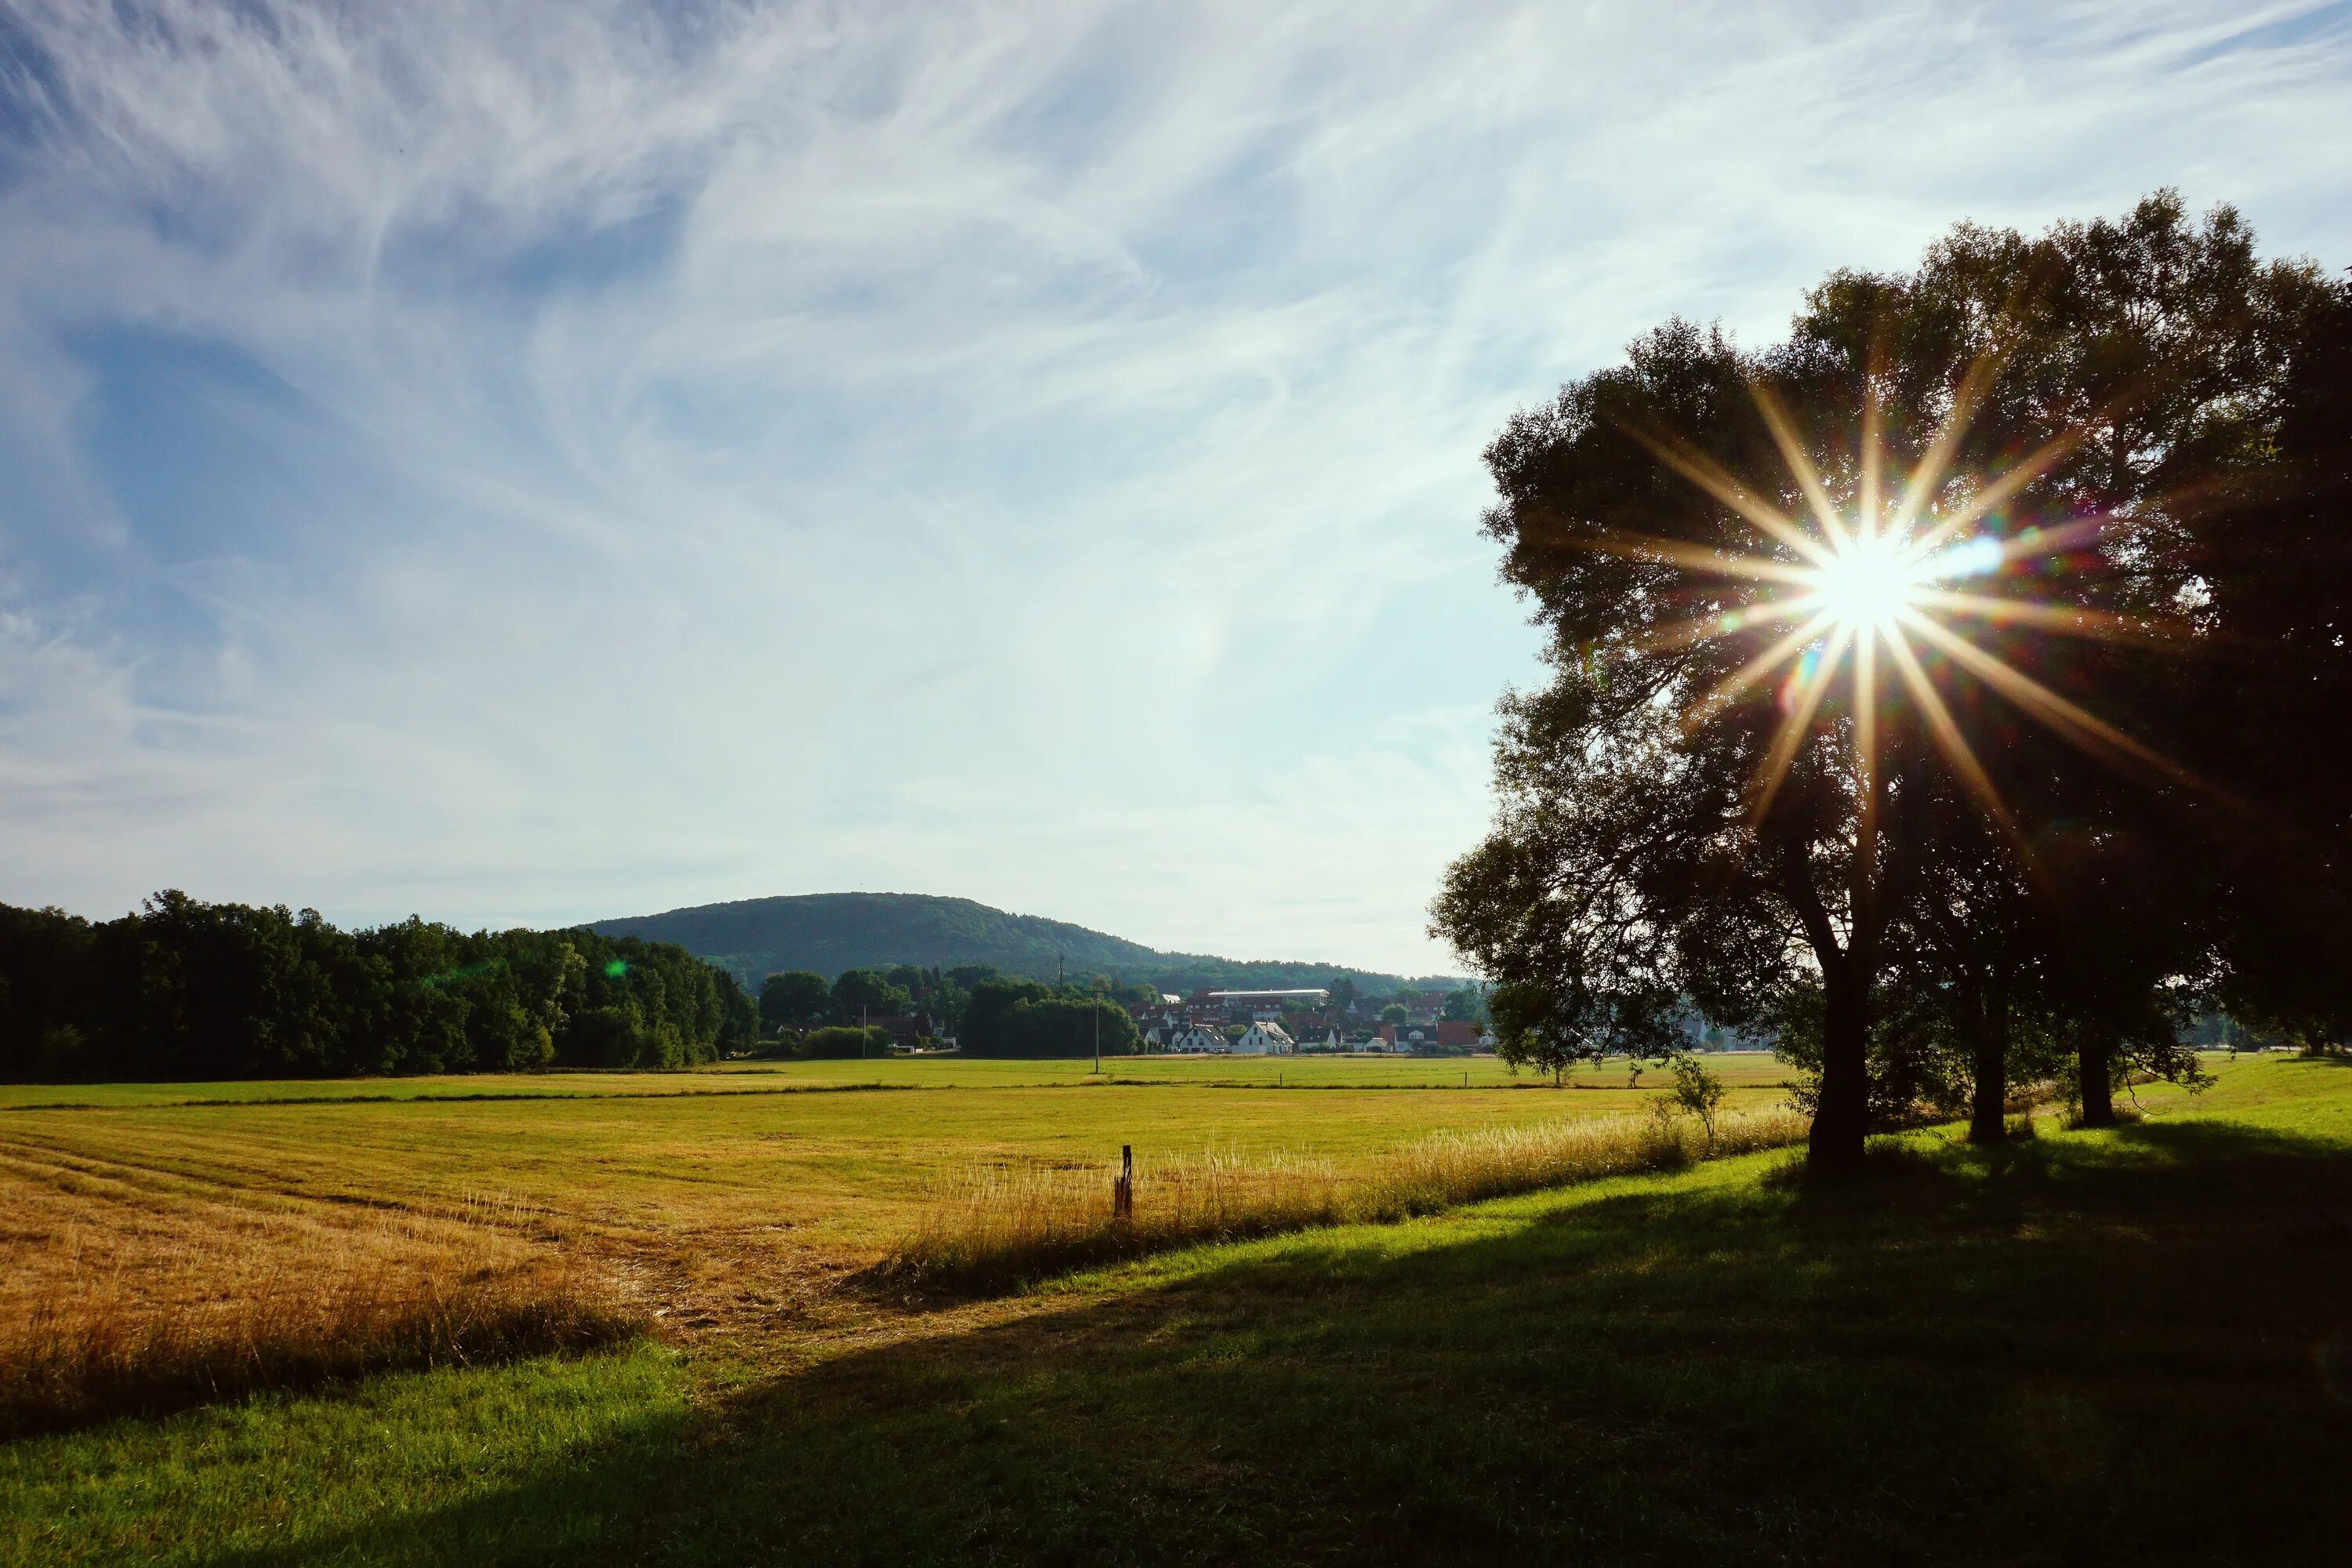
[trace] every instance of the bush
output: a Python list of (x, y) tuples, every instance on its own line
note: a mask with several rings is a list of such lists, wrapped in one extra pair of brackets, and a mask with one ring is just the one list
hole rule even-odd
[(1713, 1150), (1717, 1131), (1717, 1112), (1726, 1092), (1722, 1081), (1694, 1056), (1685, 1053), (1673, 1059), (1674, 1087), (1658, 1097), (1659, 1103), (1672, 1114), (1686, 1113), (1696, 1118), (1704, 1129), (1707, 1149)]
[(818, 1028), (800, 1037), (793, 1054), (809, 1059), (834, 1059), (888, 1056), (892, 1038), (887, 1031), (877, 1027), (863, 1029), (846, 1026)]

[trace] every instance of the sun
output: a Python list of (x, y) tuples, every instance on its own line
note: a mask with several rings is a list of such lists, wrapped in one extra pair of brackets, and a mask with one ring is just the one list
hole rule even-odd
[(1932, 574), (1895, 542), (1883, 538), (1849, 536), (1822, 563), (1811, 569), (1811, 591), (1822, 609), (1838, 626), (1855, 632), (1889, 626), (1912, 607), (1917, 593), (1927, 585)]
[[(1833, 681), (1850, 686), (1852, 758), (1860, 774), (1864, 853), (1874, 830), (1881, 704), (1907, 698), (1937, 747), (1987, 813), (2015, 833), (2007, 811), (1920, 656), (1977, 680), (2083, 748), (2185, 778), (2177, 766), (2026, 674), (1981, 644), (1986, 630), (2015, 627), (2056, 637), (2138, 641), (2149, 628), (2089, 606), (2054, 603), (2034, 592), (2035, 576), (2011, 577), (2013, 569), (2074, 550), (2096, 536), (2103, 520), (2086, 516), (2051, 529), (1998, 527), (2011, 502), (2079, 444), (2083, 432), (2070, 429), (2024, 458), (1948, 488), (1958, 440), (1998, 365), (1998, 355), (1981, 360), (1964, 375), (1946, 420), (1909, 474), (1895, 485), (1874, 392), (1863, 407), (1854, 491), (1842, 501), (1833, 496), (1779, 401), (1761, 384), (1750, 390), (1805, 505), (1785, 510), (1693, 448), (1638, 428), (1628, 431), (1664, 462), (1759, 531), (1762, 548), (1726, 552), (1660, 537), (1614, 533), (1593, 542), (1595, 549), (1748, 584), (1758, 591), (1742, 605), (1664, 628), (1644, 642), (1658, 648), (1783, 629), (1701, 697), (1684, 717), (1696, 729), (1777, 684), (1780, 719), (1748, 792), (1751, 821), (1767, 814), (1800, 749), (1839, 730), (1815, 721)], [(1969, 579), (2006, 579), (2011, 593), (1971, 592)]]

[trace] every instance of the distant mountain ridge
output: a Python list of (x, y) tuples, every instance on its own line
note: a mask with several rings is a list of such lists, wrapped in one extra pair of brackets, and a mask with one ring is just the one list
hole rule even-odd
[[(1370, 991), (1402, 985), (1407, 978), (1339, 964), (1295, 961), (1234, 961), (1211, 955), (1168, 952), (1065, 921), (1003, 911), (966, 899), (903, 893), (829, 893), (755, 899), (591, 922), (589, 929), (602, 934), (675, 943), (730, 972), (752, 988), (769, 973), (807, 969), (831, 977), (846, 969), (911, 963), (932, 968), (986, 963), (1011, 974), (1052, 981), (1058, 961), (1070, 975), (1103, 974), (1122, 982), (1149, 982), (1177, 992), (1198, 986), (1311, 986), (1345, 974)], [(1429, 984), (1461, 984), (1449, 977), (1430, 977)]]

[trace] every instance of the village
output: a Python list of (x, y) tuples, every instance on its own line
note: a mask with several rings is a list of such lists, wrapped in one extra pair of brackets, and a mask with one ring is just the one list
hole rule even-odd
[(1463, 1055), (1493, 1048), (1496, 1039), (1481, 1018), (1447, 1015), (1476, 1010), (1476, 992), (1448, 990), (1409, 991), (1381, 998), (1334, 997), (1328, 989), (1212, 990), (1202, 987), (1187, 997), (1163, 994), (1158, 1004), (1130, 1006), (1146, 1053), (1274, 1056), (1306, 1053)]

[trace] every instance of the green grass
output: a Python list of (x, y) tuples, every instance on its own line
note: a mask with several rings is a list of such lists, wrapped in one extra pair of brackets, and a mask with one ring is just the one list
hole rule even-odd
[[(0, 1111), (62, 1108), (206, 1107), (269, 1102), (481, 1100), (786, 1093), (805, 1089), (1004, 1088), (1113, 1085), (1164, 1085), (1250, 1089), (1549, 1089), (1548, 1077), (1516, 1073), (1495, 1057), (1447, 1058), (1317, 1057), (1174, 1057), (1107, 1058), (1098, 1080), (1091, 1058), (1018, 1060), (950, 1057), (726, 1063), (680, 1072), (565, 1071), (411, 1078), (101, 1084), (0, 1084)], [(1790, 1069), (1769, 1056), (1739, 1052), (1709, 1058), (1728, 1085), (1745, 1088), (1774, 1087), (1791, 1079)], [(1586, 1068), (1570, 1080), (1578, 1091), (1653, 1090), (1660, 1079), (1653, 1068), (1639, 1086), (1628, 1086), (1626, 1069), (1613, 1065), (1603, 1071)]]
[[(396, 1563), (549, 1560), (590, 1552), (614, 1530), (628, 1528), (654, 1500), (643, 1486), (618, 1486), (599, 1460), (620, 1447), (652, 1460), (657, 1432), (673, 1439), (644, 1480), (675, 1475), (684, 1458), (689, 1380), (674, 1353), (649, 1345), (576, 1362), (534, 1362), (484, 1371), (450, 1371), (378, 1377), (341, 1396), (269, 1397), (152, 1422), (124, 1422), (71, 1436), (0, 1447), (0, 1550), (13, 1564), (126, 1562), (191, 1563), (233, 1560)], [(526, 1489), (538, 1498), (531, 1510), (476, 1509)], [(377, 1528), (397, 1519), (412, 1525), (395, 1540)], [(435, 1526), (464, 1516), (463, 1535)]]
[(579, 1362), (378, 1378), (344, 1395), (281, 1398), (0, 1448), (0, 1561), (320, 1562), (1609, 1561), (2338, 1562), (2352, 1519), (2344, 1477), (2352, 1440), (2352, 1068), (2275, 1058), (2222, 1064), (2207, 1097), (2143, 1090), (2150, 1121), (2108, 1132), (2058, 1132), (1989, 1152), (1919, 1134), (1863, 1186), (1822, 1192), (1789, 1179), (1782, 1154), (1507, 1200), (1400, 1226), (1350, 1227), (1177, 1254), (1082, 1276), (992, 1307), (903, 1315), (820, 1342), (738, 1337), (686, 1363), (654, 1349)]

